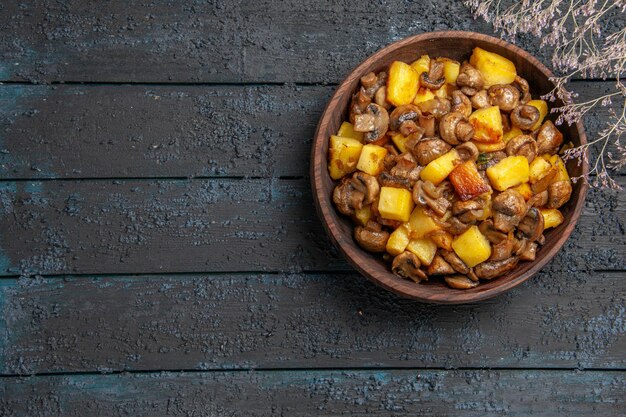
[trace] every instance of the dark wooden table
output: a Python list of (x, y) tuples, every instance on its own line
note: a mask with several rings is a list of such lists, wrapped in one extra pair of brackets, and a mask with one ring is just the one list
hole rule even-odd
[[(1, 1), (0, 7), (0, 335), (0, 416), (271, 416), (389, 416), (502, 415), (624, 416), (626, 387), (626, 193), (591, 192), (576, 231), (561, 252), (540, 274), (506, 295), (477, 305), (431, 306), (400, 299), (376, 287), (354, 272), (330, 245), (313, 208), (308, 176), (308, 159), (312, 136), (322, 109), (339, 81), (362, 59), (392, 41), (424, 31), (454, 29), (493, 33), (487, 23), (475, 22), (461, 2), (355, 1), (98, 1)], [(573, 88), (582, 99), (612, 88), (611, 81), (574, 81)], [(586, 118), (588, 136), (596, 135), (610, 109), (603, 109)], [(535, 40), (527, 38), (520, 45), (549, 64), (549, 51), (539, 51)], [(625, 187), (626, 176), (616, 176)]]

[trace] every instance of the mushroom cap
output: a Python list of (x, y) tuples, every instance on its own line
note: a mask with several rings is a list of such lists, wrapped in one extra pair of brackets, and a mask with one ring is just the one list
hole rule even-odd
[(499, 261), (504, 260), (511, 257), (514, 247), (515, 239), (510, 231), (506, 239), (501, 240), (499, 243), (492, 245), (492, 253), (488, 261)]
[(497, 244), (499, 243), (507, 238), (507, 234), (500, 231), (496, 229), (491, 219), (487, 219), (479, 224), (479, 229), (484, 236), (493, 244)]
[(572, 191), (572, 187), (570, 181), (566, 180), (558, 181), (551, 184), (548, 188), (548, 197), (547, 208), (559, 208), (566, 203), (569, 199), (571, 195)]
[(420, 165), (425, 166), (432, 161), (448, 152), (451, 148), (451, 145), (439, 138), (433, 137), (427, 137), (419, 141), (413, 148), (413, 154)]
[(509, 84), (497, 84), (490, 87), (488, 91), (489, 101), (492, 105), (497, 106), (503, 111), (508, 112), (519, 106), (520, 90)]
[(364, 193), (364, 197), (363, 202), (364, 205), (370, 204), (378, 197), (380, 189), (379, 183), (375, 177), (366, 173), (362, 172), (355, 172), (352, 177), (352, 186), (357, 190)]
[(563, 141), (563, 135), (550, 120), (546, 120), (542, 125), (537, 135), (537, 142), (538, 154), (542, 154), (546, 153), (555, 154), (559, 147)]
[(333, 201), (340, 212), (345, 215), (353, 215), (357, 209), (361, 209), (364, 205), (371, 204), (378, 196), (380, 187), (376, 178), (368, 174), (361, 172), (355, 172), (352, 177), (344, 177), (335, 187), (333, 191)]
[(445, 281), (451, 288), (464, 290), (465, 289), (470, 289), (476, 287), (479, 283), (478, 281), (474, 281), (464, 275), (460, 275), (456, 274), (458, 275), (446, 276), (444, 279)]
[(475, 109), (479, 109), (491, 107), (491, 105), (488, 94), (487, 90), (481, 90), (472, 96), (471, 100), (470, 100), (473, 108)]
[(435, 90), (440, 88), (444, 85), (445, 81), (444, 72), (444, 65), (442, 61), (435, 60), (431, 60), (430, 63), (429, 71), (424, 73), (420, 74), (420, 86)]
[(439, 133), (442, 139), (452, 145), (457, 145), (461, 142), (465, 142), (471, 139), (474, 133), (474, 128), (467, 120), (463, 114), (459, 112), (449, 112), (440, 119), (439, 126)]
[(455, 274), (456, 270), (446, 261), (441, 256), (437, 254), (433, 259), (427, 270), (428, 275), (446, 275)]
[(390, 129), (395, 131), (399, 129), (403, 122), (408, 121), (417, 121), (421, 113), (420, 109), (415, 105), (411, 104), (407, 104), (396, 107), (389, 116), (389, 125)]
[(470, 116), (472, 112), (472, 104), (470, 100), (461, 90), (456, 90), (451, 93), (451, 105), (452, 103), (451, 111), (458, 112), (462, 114), (466, 117)]
[(535, 207), (531, 207), (526, 214), (526, 215), (518, 225), (518, 230), (527, 238), (531, 241), (536, 241), (542, 234), (544, 230), (544, 220), (543, 216), (539, 210)]
[(487, 261), (480, 264), (474, 267), (474, 273), (480, 278), (489, 280), (505, 274), (511, 270), (517, 265), (519, 258), (517, 257), (511, 257), (506, 259), (497, 261)]
[(387, 110), (383, 107), (374, 103), (369, 103), (362, 114), (355, 116), (354, 125), (354, 131), (363, 132), (365, 141), (370, 143), (378, 140), (382, 138), (388, 130), (389, 122), (389, 116)]
[(458, 272), (462, 274), (467, 274), (470, 270), (454, 251), (440, 250), (441, 254), (444, 259)]
[(427, 206), (436, 213), (440, 217), (444, 215), (450, 206), (450, 202), (443, 196), (443, 189), (436, 187), (429, 181), (418, 180), (415, 184), (412, 191), (412, 197), (415, 204), (422, 206)]
[(508, 232), (512, 230), (516, 227), (526, 214), (527, 208), (524, 198), (517, 190), (509, 189), (495, 196), (492, 203), (493, 221), (495, 228), (503, 232)]
[(389, 234), (387, 231), (379, 230), (374, 230), (361, 226), (357, 226), (354, 231), (354, 237), (358, 244), (365, 250), (376, 253), (384, 252), (386, 249), (386, 245), (389, 238)]
[(395, 257), (392, 263), (392, 272), (401, 278), (410, 279), (416, 282), (419, 282), (423, 280), (427, 280), (427, 275), (420, 269), (421, 263), (415, 254), (405, 251)]
[(455, 148), (461, 160), (466, 161), (472, 160), (476, 161), (479, 155), (479, 151), (477, 147), (474, 143), (468, 141), (460, 145)]
[(506, 145), (506, 151), (508, 156), (517, 155), (525, 156), (530, 163), (535, 159), (538, 154), (537, 145), (536, 141), (529, 135), (520, 135), (508, 141)]
[(434, 115), (427, 115), (423, 114), (419, 116), (419, 125), (424, 131), (424, 136), (431, 137), (435, 136), (435, 131), (436, 121)]
[(521, 104), (511, 111), (510, 117), (512, 125), (517, 127), (523, 130), (530, 130), (535, 124), (539, 119), (540, 115), (539, 111), (536, 107), (529, 105)]
[(523, 78), (518, 75), (516, 75), (513, 85), (520, 91), (521, 95), (520, 99), (520, 103), (525, 104), (532, 99), (529, 88), (529, 85), (527, 81)]
[(466, 61), (464, 61), (461, 66), (459, 72), (456, 82), (459, 87), (461, 87), (461, 91), (465, 94), (470, 96), (474, 94), (482, 89), (484, 85), (484, 79), (482, 75), (479, 70), (474, 67)]

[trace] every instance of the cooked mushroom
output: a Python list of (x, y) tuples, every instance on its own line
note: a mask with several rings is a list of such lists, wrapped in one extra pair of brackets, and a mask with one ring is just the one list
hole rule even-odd
[(381, 86), (376, 92), (374, 98), (375, 103), (388, 110), (391, 106), (391, 104), (386, 100), (387, 92), (386, 86)]
[(566, 203), (569, 199), (571, 195), (572, 191), (572, 187), (569, 181), (565, 180), (557, 181), (552, 184), (548, 187), (548, 199), (547, 208), (559, 208)]
[(421, 113), (420, 109), (416, 106), (412, 104), (408, 104), (399, 106), (394, 109), (389, 116), (389, 126), (391, 130), (398, 130), (403, 123), (407, 121), (418, 121), (419, 117)]
[(520, 260), (531, 261), (535, 260), (537, 247), (538, 247), (537, 243), (529, 240), (529, 239), (524, 238), (520, 240), (515, 240), (514, 249), (513, 249), (516, 256), (518, 256)]
[(368, 106), (371, 102), (371, 100), (365, 93), (365, 89), (361, 88), (358, 92), (353, 95), (351, 100), (350, 109), (349, 119), (352, 124), (354, 124), (357, 116), (363, 114)]
[(361, 83), (363, 87), (363, 94), (371, 100), (375, 98), (375, 95), (378, 90), (386, 85), (387, 78), (387, 74), (385, 72), (381, 72), (377, 75), (371, 72), (361, 78)]
[(563, 135), (550, 120), (546, 120), (541, 127), (537, 135), (537, 142), (538, 154), (541, 155), (546, 153), (553, 154), (557, 153), (558, 147), (563, 143)]
[(473, 95), (471, 99), (472, 107), (475, 109), (480, 109), (484, 108), (491, 107), (491, 104), (490, 104), (487, 90), (481, 90), (479, 91)]
[(461, 142), (466, 142), (470, 140), (474, 134), (474, 128), (460, 112), (450, 112), (441, 118), (439, 124), (439, 134), (443, 140), (452, 145), (457, 145)]
[(472, 96), (482, 89), (484, 85), (484, 79), (480, 71), (467, 62), (463, 62), (460, 68), (459, 74), (456, 81), (457, 85), (465, 95)]
[(420, 127), (424, 130), (424, 137), (433, 137), (435, 134), (435, 123), (436, 121), (434, 115), (427, 115), (421, 114), (418, 121)]
[(500, 231), (495, 228), (491, 219), (489, 219), (484, 221), (479, 225), (479, 229), (481, 232), (491, 243), (496, 244), (500, 243), (503, 240), (507, 239), (507, 234)]
[(506, 151), (509, 156), (515, 155), (519, 155), (524, 156), (528, 159), (529, 163), (533, 161), (538, 154), (537, 149), (537, 144), (531, 136), (527, 135), (521, 135), (509, 140), (506, 145)]
[(379, 105), (378, 104), (370, 103), (366, 108), (364, 113), (355, 116), (354, 125), (354, 130), (358, 132), (365, 132), (364, 138), (366, 142), (374, 142), (382, 138), (387, 131), (389, 123), (389, 116), (387, 110)]
[(446, 153), (451, 149), (450, 145), (444, 141), (438, 138), (427, 137), (419, 141), (413, 148), (413, 153), (417, 161), (420, 165), (425, 166), (432, 161)]
[(430, 207), (439, 217), (443, 216), (450, 206), (450, 202), (442, 195), (442, 189), (435, 186), (429, 181), (418, 180), (413, 187), (412, 196), (413, 200), (417, 205)]
[(387, 171), (383, 171), (378, 177), (381, 186), (383, 187), (404, 188), (410, 190), (412, 189), (412, 185), (410, 180), (401, 176), (393, 175)]
[(501, 111), (500, 114), (503, 128), (503, 132), (505, 133), (509, 132), (512, 128), (511, 124), (510, 119), (509, 113), (506, 113)]
[(430, 67), (428, 73), (425, 72), (420, 75), (420, 86), (435, 90), (440, 88), (444, 85), (445, 81), (444, 72), (444, 65), (442, 61), (432, 60), (430, 62)]
[(385, 252), (387, 242), (389, 238), (389, 233), (378, 228), (370, 226), (372, 222), (368, 222), (367, 227), (357, 226), (354, 231), (354, 237), (358, 244), (365, 250), (376, 253)]
[(512, 125), (524, 130), (530, 130), (538, 121), (540, 116), (539, 111), (536, 107), (529, 105), (520, 105), (513, 109), (510, 116)]
[(469, 268), (469, 270), (467, 274), (466, 275), (470, 280), (474, 282), (478, 282), (479, 280), (479, 279), (476, 275), (473, 269), (474, 268)]
[(378, 78), (374, 72), (370, 72), (360, 78), (360, 81), (363, 87), (368, 88), (372, 87), (376, 82)]
[(478, 147), (473, 143), (468, 141), (460, 145), (455, 148), (459, 156), (462, 161), (467, 161), (471, 160), (476, 161), (479, 155)]
[(529, 86), (527, 81), (523, 78), (518, 75), (515, 78), (513, 85), (519, 90), (521, 94), (520, 101), (521, 104), (525, 104), (532, 99), (531, 95), (529, 91)]
[(451, 94), (452, 99), (451, 104), (452, 106), (450, 111), (462, 113), (466, 117), (470, 116), (472, 112), (472, 104), (469, 98), (459, 90), (454, 90)]
[(505, 274), (511, 270), (517, 265), (519, 258), (517, 257), (510, 257), (510, 258), (498, 261), (487, 261), (480, 264), (474, 267), (474, 273), (480, 278), (489, 280)]
[(497, 84), (490, 87), (488, 91), (489, 101), (491, 105), (499, 107), (501, 111), (508, 112), (519, 106), (520, 91), (510, 84)]
[(528, 211), (526, 215), (518, 225), (518, 230), (527, 238), (531, 241), (535, 241), (541, 236), (544, 230), (544, 220), (543, 216), (540, 211), (536, 208), (532, 207)]
[(471, 224), (464, 223), (456, 217), (451, 217), (445, 222), (444, 227), (446, 231), (454, 235), (459, 235), (463, 233), (473, 225)]
[(406, 251), (395, 257), (392, 263), (392, 272), (401, 278), (410, 279), (418, 283), (423, 280), (427, 280), (427, 276), (423, 271), (419, 269), (421, 264), (416, 255), (410, 252)]
[(467, 274), (470, 270), (460, 258), (459, 258), (454, 251), (441, 250), (440, 252), (442, 257), (458, 272), (462, 274)]
[(422, 168), (418, 166), (412, 154), (408, 153), (404, 153), (396, 158), (396, 162), (395, 167), (391, 168), (390, 173), (392, 176), (399, 177), (406, 179), (413, 185), (419, 178), (420, 173)]
[(485, 208), (483, 202), (476, 199), (464, 201), (455, 201), (452, 207), (452, 215), (456, 217), (460, 221), (465, 224), (471, 225), (476, 223), (478, 219), (483, 218)]
[(363, 204), (366, 205), (372, 203), (378, 196), (380, 189), (379, 185), (375, 177), (372, 176), (363, 172), (355, 172), (352, 177), (352, 183), (354, 188), (364, 194)]
[(523, 196), (517, 191), (512, 189), (508, 189), (495, 197), (492, 204), (493, 214), (493, 220), (495, 228), (503, 232), (508, 232), (514, 229), (524, 217), (526, 213), (526, 204)]
[(335, 188), (333, 192), (333, 200), (337, 208), (342, 214), (349, 215), (353, 215), (356, 209), (360, 209), (365, 205), (371, 204), (378, 196), (380, 188), (378, 181), (374, 177), (362, 172), (357, 172), (351, 177), (344, 177), (341, 181)]
[(419, 103), (418, 106), (422, 113), (426, 114), (430, 114), (438, 119), (450, 112), (451, 107), (451, 103), (448, 99), (439, 97), (433, 97), (435, 98)]
[(427, 270), (428, 275), (446, 275), (455, 274), (456, 270), (447, 262), (439, 255), (435, 255), (429, 266)]
[(492, 245), (492, 251), (489, 261), (500, 261), (511, 257), (512, 255), (515, 240), (512, 233), (509, 232), (506, 239), (504, 239), (498, 243)]
[(452, 288), (457, 289), (470, 289), (475, 287), (479, 284), (477, 281), (473, 281), (465, 275), (451, 275), (453, 276), (448, 276), (444, 278), (445, 282)]
[(542, 192), (535, 194), (529, 199), (527, 203), (528, 207), (543, 207), (547, 205), (549, 195), (547, 190)]

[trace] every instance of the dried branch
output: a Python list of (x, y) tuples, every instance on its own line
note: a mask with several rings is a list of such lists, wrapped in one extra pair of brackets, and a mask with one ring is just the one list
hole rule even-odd
[[(507, 40), (514, 42), (518, 34), (530, 34), (540, 39), (542, 48), (553, 47), (552, 64), (559, 76), (552, 79), (556, 87), (542, 98), (553, 101), (560, 99), (565, 105), (551, 110), (559, 114), (556, 124), (565, 122), (572, 124), (582, 120), (585, 114), (601, 106), (607, 107), (618, 100), (621, 105), (621, 112), (612, 111), (604, 129), (587, 144), (565, 151), (565, 157), (588, 161), (590, 146), (598, 147), (600, 151), (595, 161), (590, 161), (590, 174), (586, 179), (592, 186), (614, 188), (621, 188), (610, 176), (609, 170), (618, 170), (626, 164), (626, 147), (621, 143), (626, 127), (626, 88), (621, 79), (626, 65), (626, 28), (621, 28), (612, 33), (602, 34), (602, 24), (608, 19), (624, 18), (626, 10), (626, 0), (524, 0), (520, 1), (500, 0), (469, 0), (464, 2), (473, 12), (475, 18), (481, 18), (493, 24), (494, 28)], [(573, 77), (585, 79), (596, 78), (614, 78), (616, 82), (614, 91), (581, 103), (574, 103), (575, 94), (565, 87)], [(614, 144), (617, 154), (613, 155), (607, 148), (610, 143)]]

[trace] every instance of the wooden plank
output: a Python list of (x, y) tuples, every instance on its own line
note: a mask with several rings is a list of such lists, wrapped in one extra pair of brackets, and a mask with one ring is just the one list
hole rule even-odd
[(552, 264), (528, 282), (501, 297), (474, 305), (448, 306), (425, 305), (399, 298), (375, 286), (358, 274), (253, 274), (56, 278), (26, 278), (0, 281), (0, 301), (2, 308), (0, 327), (0, 373), (28, 375), (35, 373), (234, 369), (376, 367), (569, 368), (626, 369), (626, 276), (624, 272), (598, 273), (568, 270)]
[(586, 417), (592, 415), (623, 416), (626, 372), (613, 373), (558, 371), (412, 371), (330, 371), (174, 374), (168, 373), (145, 375), (95, 375), (63, 376), (0, 381), (0, 411), (12, 416), (82, 416), (87, 415), (110, 416), (128, 415), (139, 416), (169, 415), (176, 416), (325, 416), (356, 415), (379, 416), (437, 416), (462, 414), (466, 416), (548, 416), (561, 415)]
[[(38, 86), (4, 85), (0, 90), (0, 178), (98, 178), (224, 176), (270, 177), (307, 175), (311, 140), (323, 108), (334, 91), (335, 86), (213, 86), (209, 88), (198, 86)], [(603, 94), (614, 86), (612, 82), (581, 82), (573, 84), (582, 101)], [(586, 124), (588, 136), (592, 140), (603, 127), (611, 109), (617, 111), (618, 102), (587, 117)]]
[[(482, 20), (474, 21), (469, 10), (461, 2), (445, 1), (412, 3), (399, 0), (386, 1), (384, 6), (366, 7), (357, 2), (321, 0), (311, 2), (289, 1), (220, 1), (192, 4), (160, 0), (148, 2), (108, 0), (105, 7), (95, 7), (79, 0), (52, 2), (40, 0), (27, 2), (4, 2), (0, 7), (0, 79), (39, 82), (66, 81), (161, 82), (338, 82), (355, 66), (370, 54), (392, 42), (408, 36), (435, 30), (469, 30), (492, 34), (492, 28)], [(541, 50), (535, 38), (528, 36), (519, 39), (519, 45), (548, 63), (548, 48)], [(623, 18), (606, 19), (604, 33), (623, 28)]]
[[(20, 181), (0, 183), (0, 260), (0, 275), (32, 274), (149, 273), (222, 271), (331, 271), (351, 269), (328, 241), (313, 207), (308, 180), (274, 180), (197, 179), (185, 180)], [(554, 262), (568, 269), (626, 269), (624, 223), (625, 193), (591, 193), (576, 231)], [(622, 185), (626, 185), (626, 177), (619, 177)]]

